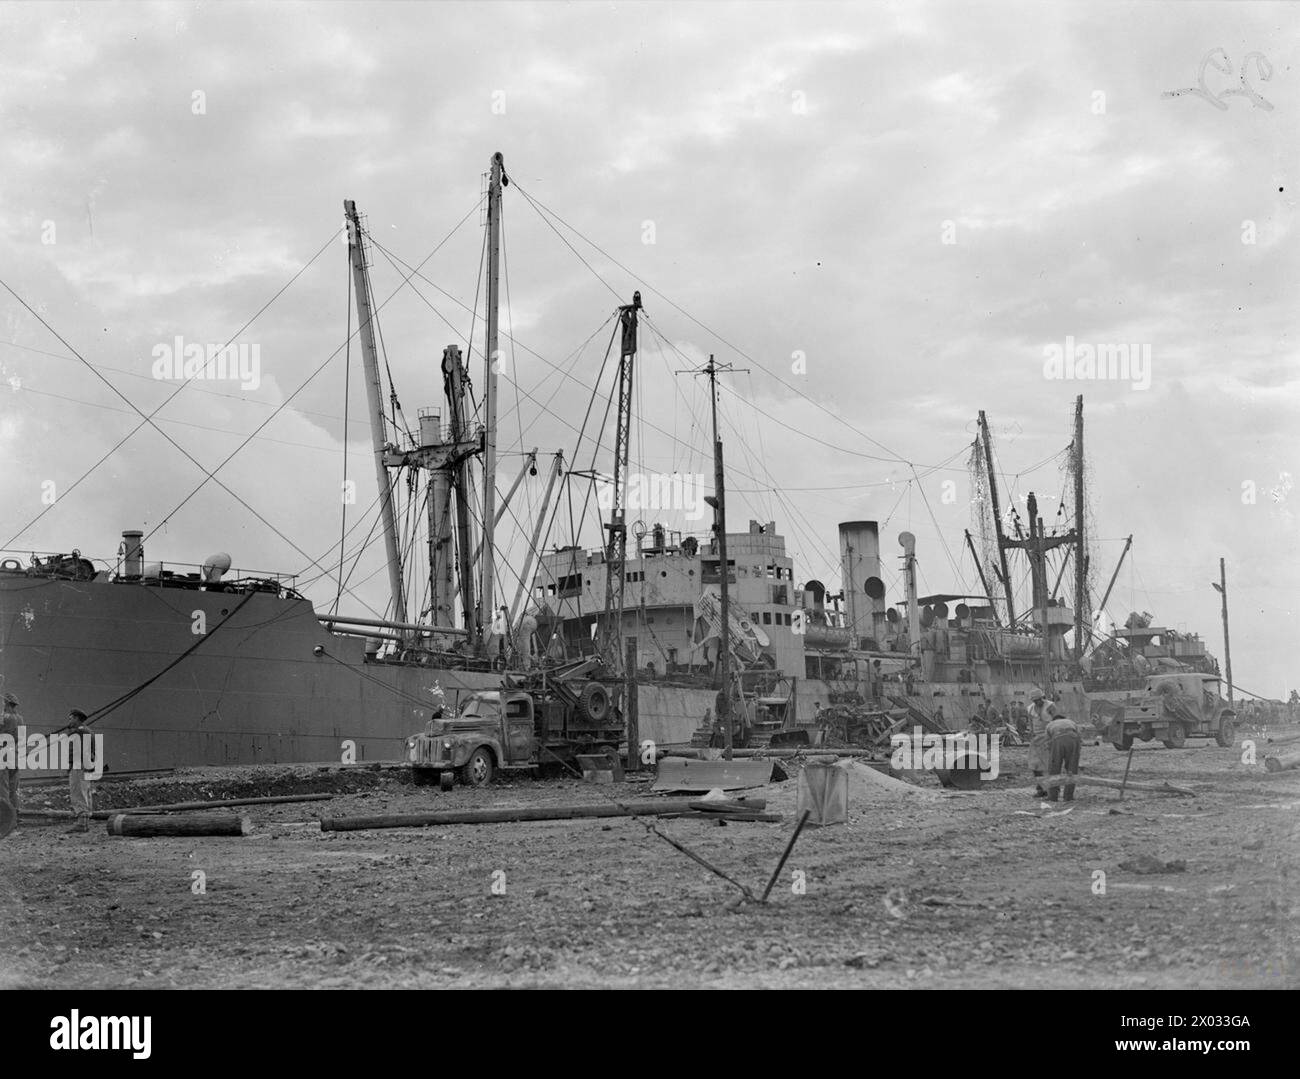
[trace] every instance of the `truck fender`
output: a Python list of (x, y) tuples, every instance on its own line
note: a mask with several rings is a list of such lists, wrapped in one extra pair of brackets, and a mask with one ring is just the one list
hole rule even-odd
[(456, 745), (452, 759), (453, 768), (459, 768), (466, 764), (472, 755), (480, 748), (487, 749), (493, 759), (494, 768), (499, 766), (503, 758), (500, 745), (497, 739), (479, 739), (467, 740)]

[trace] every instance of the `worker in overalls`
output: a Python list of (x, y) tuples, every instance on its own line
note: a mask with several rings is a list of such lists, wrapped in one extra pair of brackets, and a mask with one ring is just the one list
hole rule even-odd
[[(1060, 716), (1050, 721), (1046, 727), (1050, 749), (1050, 776), (1058, 776), (1064, 772), (1072, 777), (1078, 774), (1082, 741), (1079, 726), (1068, 717)], [(1069, 783), (1064, 786), (1064, 802), (1074, 801), (1075, 784)], [(1047, 797), (1049, 801), (1056, 802), (1061, 788), (1053, 784)]]
[[(1030, 739), (1029, 752), (1029, 766), (1036, 778), (1041, 778), (1047, 771), (1050, 765), (1050, 739), (1046, 729), (1048, 725), (1058, 714), (1054, 704), (1047, 699), (1043, 690), (1035, 689), (1031, 695), (1032, 703), (1029, 709)], [(1035, 794), (1040, 797), (1045, 797), (1048, 793), (1040, 784), (1036, 789)]]
[(74, 822), (69, 831), (78, 832), (87, 832), (92, 811), (90, 782), (86, 774), (88, 769), (93, 771), (94, 762), (86, 757), (92, 750), (91, 732), (88, 726), (86, 713), (79, 709), (72, 709), (69, 714), (69, 723), (63, 730), (74, 736), (80, 744), (79, 749), (74, 755), (77, 759), (69, 764), (69, 788), (70, 804)]

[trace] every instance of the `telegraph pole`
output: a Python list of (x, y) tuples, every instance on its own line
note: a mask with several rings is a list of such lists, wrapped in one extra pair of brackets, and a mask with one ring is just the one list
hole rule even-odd
[(1221, 606), (1224, 638), (1224, 650), (1225, 672), (1227, 687), (1227, 697), (1230, 705), (1234, 704), (1234, 695), (1230, 655), (1229, 626), (1226, 584), (1226, 573), (1225, 560), (1220, 558), (1220, 583), (1212, 582), (1212, 586), (1220, 593), (1222, 602)]
[(707, 496), (705, 500), (714, 510), (714, 528), (717, 542), (720, 588), (719, 672), (721, 685), (717, 718), (724, 730), (724, 759), (732, 760), (733, 740), (731, 720), (730, 673), (730, 645), (728, 567), (726, 540), (726, 523), (723, 448), (718, 429), (716, 376), (719, 371), (735, 371), (731, 365), (717, 365), (712, 354), (702, 372), (696, 371), (688, 372), (694, 374), (704, 373), (709, 377), (714, 448), (714, 470), (715, 492), (713, 496)]

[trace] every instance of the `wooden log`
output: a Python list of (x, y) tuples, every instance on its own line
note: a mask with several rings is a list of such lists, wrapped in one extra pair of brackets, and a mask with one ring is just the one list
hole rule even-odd
[(1038, 778), (1037, 782), (1044, 787), (1058, 786), (1067, 784), (1104, 786), (1110, 788), (1196, 796), (1196, 792), (1190, 788), (1175, 785), (1167, 782), (1161, 783), (1142, 783), (1130, 781), (1126, 784), (1116, 780), (1083, 775), (1059, 775)]
[[(236, 799), (215, 800), (128, 807), (94, 811), (90, 816), (96, 820), (107, 820), (118, 814), (149, 815), (176, 812), (209, 810), (237, 806), (281, 804), (332, 799), (336, 795), (327, 793), (255, 797)], [(70, 819), (74, 816), (70, 811), (49, 809), (21, 810), (20, 817), (43, 817), (53, 819)]]
[(1267, 741), (1271, 745), (1278, 745), (1287, 744), (1300, 741), (1300, 733), (1289, 734), (1269, 737)]
[(114, 815), (123, 813), (148, 815), (170, 812), (180, 812), (210, 810), (238, 806), (284, 804), (332, 799), (336, 795), (329, 793), (308, 794), (222, 799), (129, 807), (119, 809), (96, 811), (91, 815), (96, 819), (108, 819)]
[(204, 836), (244, 836), (251, 833), (252, 827), (249, 819), (233, 815), (183, 818), (118, 813), (109, 817), (107, 824), (108, 835), (132, 837)]
[(417, 814), (321, 818), (321, 831), (342, 831), (463, 824), (481, 824), (573, 819), (636, 816), (657, 816), (666, 814), (690, 812), (696, 799), (663, 799), (589, 805), (567, 805), (544, 807), (523, 807), (493, 808), (430, 812)]
[(1286, 754), (1278, 754), (1267, 756), (1264, 762), (1267, 771), (1272, 773), (1300, 768), (1300, 750)]
[(738, 799), (708, 800), (701, 799), (690, 802), (691, 809), (707, 812), (759, 812), (766, 808), (766, 800), (759, 798), (736, 798)]
[(745, 813), (732, 811), (726, 812), (704, 812), (694, 810), (677, 813), (657, 814), (662, 819), (682, 819), (702, 821), (715, 821), (719, 820), (745, 822), (780, 823), (783, 819), (781, 814), (759, 812)]
[[(850, 749), (838, 749), (819, 746), (808, 746), (797, 748), (735, 749), (732, 754), (734, 759), (759, 758), (786, 759), (799, 757), (820, 756), (853, 757), (875, 757), (879, 755), (878, 751), (864, 748)], [(698, 749), (684, 748), (659, 751), (658, 757), (678, 757), (690, 759), (712, 759), (705, 751)]]

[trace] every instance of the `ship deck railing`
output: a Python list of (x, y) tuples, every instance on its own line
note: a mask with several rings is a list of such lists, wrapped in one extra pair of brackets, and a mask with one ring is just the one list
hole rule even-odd
[(91, 563), (98, 572), (103, 572), (116, 582), (133, 583), (173, 582), (197, 584), (216, 583), (228, 585), (244, 581), (274, 582), (286, 589), (294, 588), (299, 575), (267, 570), (232, 567), (221, 575), (218, 581), (210, 582), (204, 579), (203, 564), (150, 560), (143, 560), (142, 567), (149, 572), (127, 577), (124, 573), (124, 563), (120, 558), (108, 559), (85, 556), (75, 549), (62, 551), (18, 550), (0, 549), (0, 565), (12, 572), (27, 573), (34, 570), (39, 574), (45, 567), (36, 564), (36, 559), (43, 563), (51, 559), (77, 557)]

